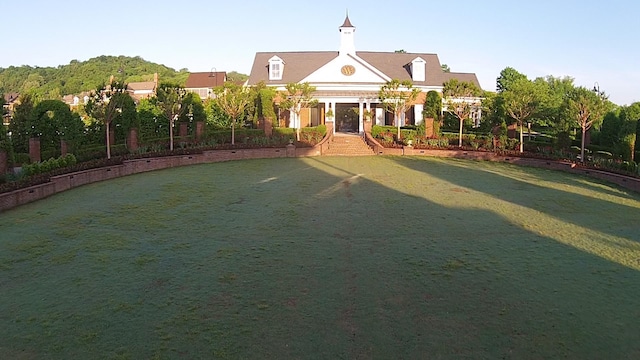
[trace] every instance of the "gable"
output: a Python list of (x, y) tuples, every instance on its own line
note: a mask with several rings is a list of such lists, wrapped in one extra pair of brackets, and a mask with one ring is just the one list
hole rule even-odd
[[(312, 73), (338, 56), (337, 52), (275, 52), (273, 53), (256, 53), (248, 81), (248, 85), (255, 85), (262, 81), (266, 84), (284, 84), (294, 82), (300, 82)], [(286, 64), (282, 76), (282, 80), (269, 80), (268, 73), (269, 60), (273, 58), (275, 55)]]
[(347, 54), (342, 54), (329, 62), (303, 79), (302, 82), (317, 83), (379, 83), (388, 81), (390, 78), (360, 58)]

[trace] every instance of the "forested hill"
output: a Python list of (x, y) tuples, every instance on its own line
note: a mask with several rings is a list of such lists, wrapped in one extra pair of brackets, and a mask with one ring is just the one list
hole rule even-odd
[(8, 93), (13, 92), (24, 93), (32, 91), (43, 97), (54, 99), (67, 94), (75, 94), (85, 91), (94, 90), (101, 85), (108, 82), (111, 75), (117, 80), (126, 82), (153, 81), (154, 73), (158, 73), (160, 82), (173, 82), (183, 86), (188, 76), (187, 68), (177, 71), (166, 66), (147, 61), (139, 57), (115, 56), (100, 56), (82, 62), (74, 60), (67, 65), (62, 65), (55, 67), (12, 66), (8, 68), (0, 68), (0, 93)]

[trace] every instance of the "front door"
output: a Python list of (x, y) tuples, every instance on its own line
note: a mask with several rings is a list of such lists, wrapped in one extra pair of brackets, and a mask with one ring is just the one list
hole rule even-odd
[(359, 133), (359, 117), (357, 112), (358, 104), (336, 104), (335, 118), (336, 126), (336, 131), (340, 132)]

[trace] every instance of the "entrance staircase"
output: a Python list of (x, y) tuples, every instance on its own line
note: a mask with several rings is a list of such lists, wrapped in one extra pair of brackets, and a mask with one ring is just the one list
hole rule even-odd
[(367, 145), (362, 136), (355, 134), (347, 134), (335, 133), (327, 151), (323, 153), (323, 155), (330, 156), (366, 156), (375, 155), (374, 151)]

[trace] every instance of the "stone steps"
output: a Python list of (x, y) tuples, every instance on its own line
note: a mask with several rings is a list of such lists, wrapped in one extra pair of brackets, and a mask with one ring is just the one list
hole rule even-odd
[(331, 142), (327, 151), (323, 153), (323, 155), (332, 156), (365, 156), (376, 155), (373, 151), (366, 143), (360, 135), (350, 135), (336, 134)]

